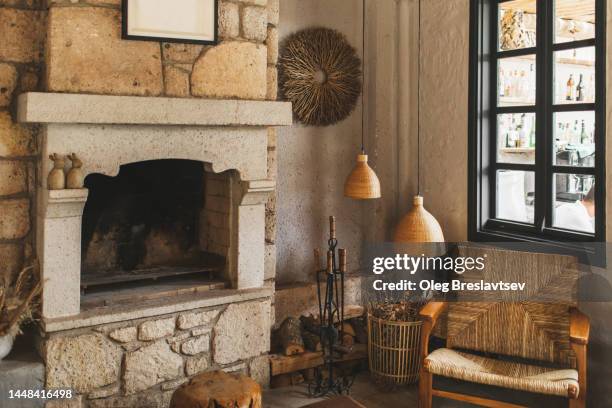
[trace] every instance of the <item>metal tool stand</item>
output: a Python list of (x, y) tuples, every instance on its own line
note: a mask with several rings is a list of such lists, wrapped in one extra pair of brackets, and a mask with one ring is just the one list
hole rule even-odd
[[(324, 356), (324, 363), (323, 367), (316, 369), (314, 380), (309, 384), (309, 394), (314, 397), (322, 397), (331, 393), (336, 394), (348, 394), (354, 380), (354, 376), (336, 375), (334, 365), (348, 350), (342, 346), (344, 313), (344, 280), (347, 262), (347, 249), (337, 249), (338, 243), (336, 236), (336, 224), (335, 217), (331, 216), (330, 221), (330, 237), (328, 241), (327, 260), (326, 268), (317, 270), (316, 272), (318, 301), (319, 307), (320, 337)], [(316, 265), (320, 266), (320, 251), (316, 248), (314, 252)], [(334, 324), (339, 323), (339, 330)]]

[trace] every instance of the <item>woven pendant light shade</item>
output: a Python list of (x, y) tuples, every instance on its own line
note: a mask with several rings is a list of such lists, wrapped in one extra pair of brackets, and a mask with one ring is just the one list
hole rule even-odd
[(375, 199), (381, 197), (381, 191), (379, 179), (368, 163), (368, 156), (362, 153), (357, 156), (357, 162), (355, 166), (345, 182), (344, 195), (349, 198), (358, 199)]
[(444, 236), (440, 225), (436, 219), (423, 207), (423, 197), (416, 195), (413, 200), (413, 206), (400, 222), (395, 232), (394, 241), (401, 243), (421, 243), (444, 242)]

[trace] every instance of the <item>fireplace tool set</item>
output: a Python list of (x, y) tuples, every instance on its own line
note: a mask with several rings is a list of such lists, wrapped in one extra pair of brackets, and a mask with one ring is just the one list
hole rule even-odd
[[(322, 397), (331, 393), (338, 394), (348, 394), (354, 380), (354, 376), (347, 376), (337, 372), (335, 364), (342, 355), (351, 351), (342, 345), (344, 313), (344, 280), (347, 267), (347, 250), (338, 248), (338, 241), (336, 237), (336, 220), (332, 215), (329, 219), (330, 225), (330, 237), (328, 241), (327, 260), (325, 269), (316, 270), (317, 290), (319, 311), (320, 339), (324, 355), (324, 365), (316, 370), (314, 379), (309, 385), (309, 394), (314, 397)], [(314, 255), (317, 268), (321, 265), (321, 255), (319, 249), (314, 249)]]

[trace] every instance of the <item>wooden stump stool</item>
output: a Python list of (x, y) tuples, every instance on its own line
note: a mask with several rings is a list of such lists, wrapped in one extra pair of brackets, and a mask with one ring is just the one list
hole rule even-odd
[(170, 408), (261, 408), (262, 404), (261, 389), (260, 385), (250, 378), (241, 374), (230, 374), (220, 371), (215, 371), (201, 374), (195, 377), (188, 383), (183, 385), (174, 392), (171, 402)]

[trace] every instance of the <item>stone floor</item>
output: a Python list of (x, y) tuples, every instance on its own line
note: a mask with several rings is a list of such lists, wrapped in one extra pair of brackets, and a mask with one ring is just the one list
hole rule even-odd
[(40, 358), (32, 351), (33, 345), (17, 343), (12, 352), (5, 359), (0, 361), (0, 407), (15, 408), (36, 408), (44, 406), (43, 401), (38, 401), (23, 399), (9, 399), (9, 390), (25, 390), (29, 389), (36, 390), (43, 388), (44, 381), (44, 366)]
[[(417, 407), (417, 385), (403, 387), (394, 391), (383, 390), (374, 385), (367, 373), (362, 373), (356, 379), (350, 394), (353, 398), (368, 408)], [(457, 384), (441, 380), (436, 386), (449, 391), (461, 391), (465, 393), (491, 398), (497, 398), (531, 407), (567, 407), (567, 402), (561, 399), (531, 395), (524, 395), (508, 390), (504, 390), (467, 383)], [(306, 384), (290, 387), (264, 391), (263, 402), (264, 408), (299, 408), (320, 400), (309, 398)], [(474, 405), (434, 397), (433, 404), (434, 408), (463, 408), (474, 407)]]
[[(416, 386), (407, 387), (397, 391), (391, 392), (386, 392), (377, 388), (369, 379), (368, 374), (362, 374), (357, 377), (352, 389), (351, 395), (354, 399), (371, 408), (409, 407), (414, 405), (416, 408), (417, 394), (417, 390)], [(291, 387), (275, 389), (266, 391), (263, 396), (264, 408), (296, 408), (316, 402), (321, 400), (309, 398), (307, 388), (304, 384)]]

